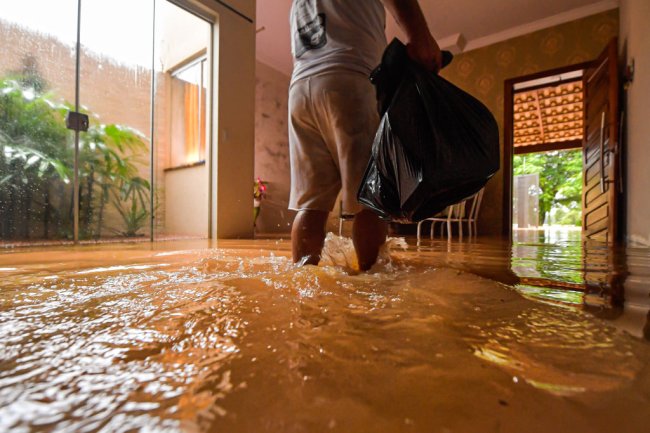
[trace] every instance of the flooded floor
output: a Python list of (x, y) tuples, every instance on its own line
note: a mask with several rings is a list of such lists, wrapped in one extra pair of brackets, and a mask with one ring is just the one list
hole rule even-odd
[(358, 274), (349, 268), (354, 260), (345, 239), (333, 237), (328, 241), (325, 265), (294, 268), (289, 259), (289, 243), (281, 240), (165, 243), (19, 250), (0, 254), (0, 432), (473, 432), (647, 432), (650, 425), (650, 255), (647, 250), (613, 251), (559, 236), (541, 244), (535, 233), (521, 235), (515, 245), (487, 242), (393, 241), (392, 250), (371, 273)]

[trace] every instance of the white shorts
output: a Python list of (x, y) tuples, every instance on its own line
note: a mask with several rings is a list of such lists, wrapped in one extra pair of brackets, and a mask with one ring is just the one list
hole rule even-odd
[(345, 214), (356, 214), (364, 208), (355, 199), (370, 157), (372, 145), (379, 123), (375, 93), (374, 89), (366, 76), (358, 72), (336, 71), (304, 78), (293, 83), (289, 91), (289, 137), (291, 172), (291, 190), (289, 208), (295, 210), (314, 210), (329, 211), (333, 210), (339, 191), (342, 191), (342, 209)]

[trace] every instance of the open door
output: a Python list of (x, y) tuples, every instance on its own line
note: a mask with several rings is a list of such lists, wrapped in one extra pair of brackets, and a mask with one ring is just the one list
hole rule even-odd
[(583, 203), (582, 224), (584, 239), (614, 243), (620, 238), (620, 226), (618, 218), (618, 210), (620, 191), (619, 185), (621, 180), (620, 159), (622, 150), (619, 141), (619, 91), (617, 57), (617, 40), (613, 39), (595, 62), (585, 70), (584, 78), (585, 100), (584, 108), (583, 171)]

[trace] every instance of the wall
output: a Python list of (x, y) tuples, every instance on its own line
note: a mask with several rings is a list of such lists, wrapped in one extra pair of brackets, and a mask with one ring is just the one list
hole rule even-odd
[[(595, 59), (600, 53), (610, 39), (618, 35), (618, 10), (610, 11), (542, 30), (479, 49), (457, 55), (451, 65), (442, 72), (443, 76), (479, 99), (488, 106), (497, 119), (501, 132), (501, 149), (503, 153), (504, 80)], [(503, 222), (502, 210), (504, 173), (501, 169), (487, 186), (479, 221), (479, 234), (497, 235), (501, 233)]]
[(184, 235), (205, 237), (208, 232), (208, 221), (206, 217), (208, 213), (208, 190), (206, 186), (207, 174), (207, 166), (203, 164), (198, 166), (182, 168), (166, 171), (164, 180), (165, 184), (166, 205), (165, 214), (165, 232), (177, 235)]
[(650, 202), (647, 189), (650, 184), (650, 171), (647, 167), (650, 163), (650, 108), (647, 101), (650, 94), (650, 33), (647, 28), (650, 21), (650, 2), (646, 0), (622, 0), (620, 9), (621, 27), (620, 43), (625, 63), (635, 60), (635, 73), (634, 80), (626, 91), (626, 108), (627, 128), (626, 132), (627, 160), (627, 240), (628, 244), (650, 246)]
[(157, 31), (160, 35), (160, 41), (159, 56), (161, 64), (161, 69), (166, 72), (187, 60), (198, 53), (206, 52), (210, 36), (210, 25), (191, 14), (181, 12), (180, 8), (166, 2), (162, 2), (157, 7), (160, 26)]
[(265, 64), (258, 61), (256, 65), (256, 96), (255, 119), (255, 176), (268, 183), (267, 195), (261, 204), (261, 210), (256, 225), (256, 234), (289, 233), (295, 212), (287, 210), (289, 200), (290, 182), (290, 174), (287, 120), (288, 116), (288, 89), (290, 77)]

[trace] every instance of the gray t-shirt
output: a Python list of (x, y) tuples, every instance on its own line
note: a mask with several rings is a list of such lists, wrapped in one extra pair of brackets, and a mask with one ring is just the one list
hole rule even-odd
[(338, 70), (353, 71), (368, 74), (378, 65), (386, 45), (385, 28), (385, 10), (381, 0), (293, 0), (290, 19), (292, 39), (292, 51), (294, 62), (292, 81), (325, 72)]

